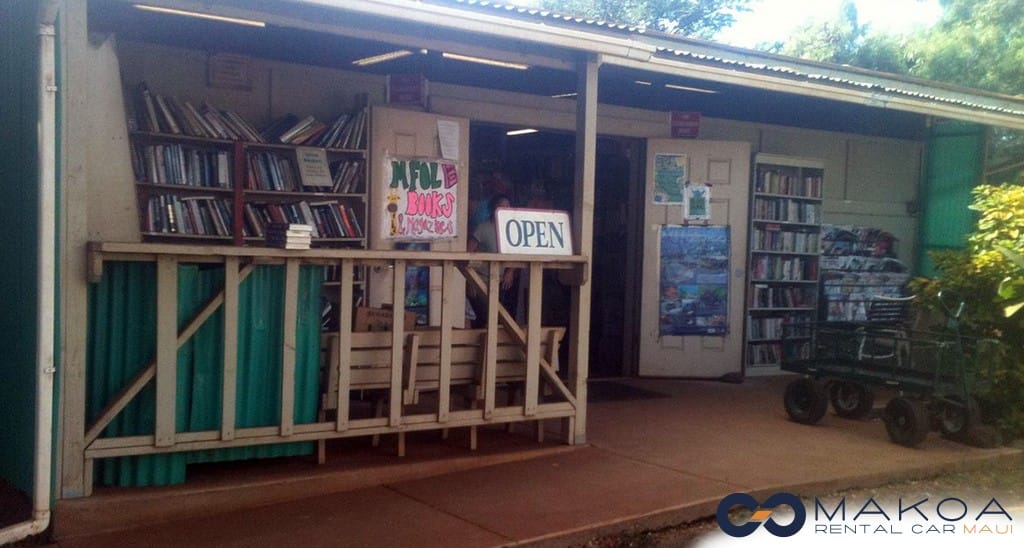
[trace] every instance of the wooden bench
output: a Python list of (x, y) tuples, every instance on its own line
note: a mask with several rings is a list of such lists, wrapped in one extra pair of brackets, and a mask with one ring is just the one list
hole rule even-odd
[[(440, 331), (436, 329), (409, 330), (405, 335), (402, 378), (402, 403), (408, 405), (418, 403), (421, 392), (440, 390)], [(352, 336), (352, 347), (349, 362), (343, 365), (349, 368), (349, 390), (363, 390), (389, 389), (391, 385), (392, 332), (354, 332)], [(453, 329), (452, 334), (451, 363), (451, 385), (474, 387), (473, 400), (483, 399), (483, 370), (486, 329)], [(526, 349), (504, 328), (498, 329), (496, 384), (500, 385), (524, 381), (526, 377)], [(338, 362), (339, 342), (336, 332), (322, 335), (322, 346), (326, 349), (328, 378), (327, 387), (322, 399), (322, 411), (337, 410), (338, 372), (335, 366)], [(541, 356), (557, 371), (559, 347), (565, 332), (565, 327), (542, 327)], [(382, 408), (378, 399), (378, 414)], [(476, 447), (473, 440), (470, 447)]]

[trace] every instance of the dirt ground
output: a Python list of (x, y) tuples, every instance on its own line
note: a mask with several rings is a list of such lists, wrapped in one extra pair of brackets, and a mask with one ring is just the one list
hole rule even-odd
[[(996, 497), (1001, 501), (1008, 501), (1016, 506), (1024, 505), (1024, 459), (1016, 464), (948, 474), (924, 479), (896, 482), (880, 486), (847, 490), (831, 493), (818, 493), (814, 495), (824, 498), (836, 498), (845, 497), (858, 500), (873, 498), (879, 502), (895, 500), (899, 497), (941, 497), (955, 495), (965, 500)], [(593, 539), (577, 548), (670, 548), (691, 546), (702, 536), (718, 529), (717, 522), (712, 518), (704, 520), (676, 525), (656, 530), (629, 531)]]

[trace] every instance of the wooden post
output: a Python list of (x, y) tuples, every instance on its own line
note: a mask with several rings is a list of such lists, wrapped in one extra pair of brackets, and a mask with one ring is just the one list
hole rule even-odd
[(161, 254), (157, 259), (157, 287), (156, 364), (156, 400), (155, 445), (159, 447), (168, 447), (174, 445), (176, 428), (177, 338), (178, 278), (178, 265), (175, 257)]
[(524, 391), (524, 415), (529, 416), (535, 415), (537, 411), (539, 392), (539, 382), (542, 334), (541, 326), (543, 266), (539, 263), (531, 263), (529, 268), (528, 321), (527, 330), (526, 375)]
[(226, 441), (234, 439), (236, 416), (237, 369), (238, 329), (239, 283), (239, 257), (225, 257), (224, 306), (224, 319), (223, 330), (224, 334), (223, 363), (221, 438)]
[(296, 358), (297, 314), (299, 275), (299, 261), (295, 259), (288, 259), (285, 268), (285, 288), (284, 302), (281, 395), (280, 432), (282, 436), (289, 436), (293, 433), (294, 427), (295, 377)]
[(489, 420), (493, 416), (495, 404), (498, 334), (498, 310), (500, 306), (500, 282), (502, 275), (503, 265), (499, 262), (490, 262), (489, 269), (487, 324), (486, 338), (483, 368), (484, 418)]
[(348, 429), (349, 414), (350, 380), (350, 369), (352, 342), (352, 312), (354, 307), (353, 298), (354, 262), (350, 259), (345, 259), (341, 263), (339, 310), (338, 352), (334, 363), (328, 365), (336, 369), (338, 381), (336, 424), (336, 430), (340, 432)]
[[(595, 196), (597, 101), (599, 59), (592, 57), (578, 63), (577, 76), (575, 175), (576, 180), (573, 222), (573, 235), (578, 247), (576, 253), (588, 257), (592, 257), (594, 204)], [(577, 401), (576, 413), (570, 423), (568, 443), (581, 444), (586, 442), (587, 383), (589, 360), (589, 340), (591, 305), (590, 261), (587, 262), (583, 283), (575, 287), (572, 293), (570, 335), (569, 381)]]
[(440, 333), (440, 348), (438, 422), (444, 423), (449, 420), (450, 406), (452, 338), (455, 311), (452, 306), (452, 301), (455, 292), (456, 270), (453, 261), (444, 261), (442, 269), (442, 299)]
[(389, 402), (389, 426), (397, 426), (401, 425), (402, 403), (402, 386), (404, 355), (404, 317), (406, 260), (395, 260), (393, 271), (393, 302), (391, 379)]

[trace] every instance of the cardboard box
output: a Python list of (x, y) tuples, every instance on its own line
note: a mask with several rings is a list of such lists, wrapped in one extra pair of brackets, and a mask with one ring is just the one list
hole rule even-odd
[[(392, 331), (394, 316), (393, 310), (389, 308), (376, 308), (361, 306), (356, 308), (354, 327), (354, 331), (359, 332), (363, 332)], [(404, 318), (404, 328), (406, 331), (413, 330), (416, 326), (416, 312), (405, 311)]]

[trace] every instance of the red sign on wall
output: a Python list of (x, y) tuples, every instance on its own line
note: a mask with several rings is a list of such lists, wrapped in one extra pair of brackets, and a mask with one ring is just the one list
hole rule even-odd
[(670, 116), (671, 134), (672, 138), (682, 138), (695, 139), (699, 137), (700, 130), (701, 116), (700, 112), (691, 112), (671, 111)]

